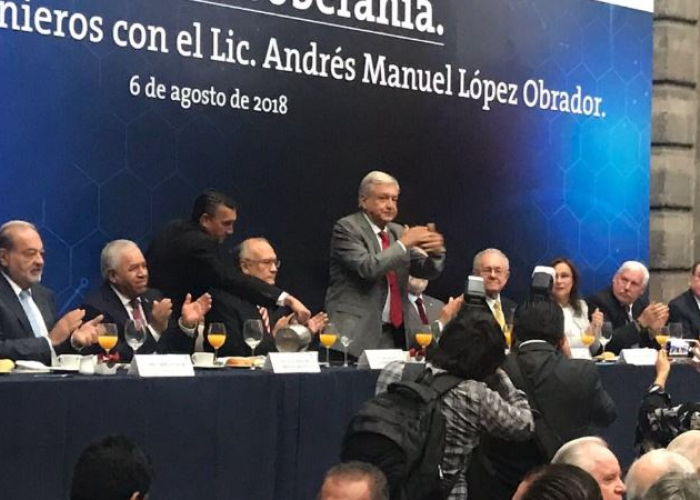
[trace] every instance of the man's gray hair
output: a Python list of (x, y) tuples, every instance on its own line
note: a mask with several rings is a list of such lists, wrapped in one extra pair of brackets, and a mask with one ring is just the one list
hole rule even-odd
[(12, 235), (13, 232), (18, 229), (32, 229), (38, 233), (38, 231), (35, 225), (29, 222), (21, 220), (11, 220), (0, 226), (0, 248), (10, 250), (14, 247), (14, 241)]
[(509, 260), (507, 256), (500, 250), (495, 248), (488, 248), (483, 250), (482, 250), (475, 255), (473, 261), (472, 269), (472, 273), (477, 273), (480, 266), (480, 262), (483, 256), (490, 253), (493, 253), (498, 255), (505, 260), (506, 266), (506, 270), (509, 270)]
[(551, 464), (564, 464), (573, 465), (590, 472), (594, 465), (590, 457), (590, 448), (594, 446), (598, 446), (609, 449), (608, 444), (602, 438), (595, 436), (587, 436), (569, 441), (560, 447), (551, 460)]
[(667, 448), (670, 451), (680, 454), (690, 461), (693, 466), (698, 470), (700, 470), (700, 430), (690, 430), (680, 434), (670, 442)]
[(649, 489), (654, 484), (662, 477), (669, 473), (692, 474), (696, 472), (691, 463), (684, 457), (674, 452), (669, 451), (665, 449), (655, 449), (643, 455), (634, 462), (630, 468), (625, 481), (627, 493), (626, 500), (642, 500)]
[(117, 239), (106, 244), (101, 253), (100, 262), (102, 280), (109, 281), (109, 272), (115, 270), (119, 264), (119, 261), (123, 251), (129, 248), (135, 248), (139, 249), (138, 245), (134, 241), (123, 239)]
[(695, 474), (688, 474), (672, 473), (664, 476), (651, 486), (643, 498), (643, 500), (695, 500), (700, 499), (700, 478)]
[(395, 184), (400, 191), (400, 185), (396, 178), (387, 173), (380, 171), (371, 171), (361, 181), (358, 191), (358, 200), (360, 201), (369, 195), (374, 184)]
[(643, 263), (636, 261), (625, 261), (620, 267), (615, 274), (615, 277), (625, 271), (635, 271), (642, 272), (643, 276), (642, 285), (645, 289), (649, 281), (650, 277), (649, 272), (647, 268)]

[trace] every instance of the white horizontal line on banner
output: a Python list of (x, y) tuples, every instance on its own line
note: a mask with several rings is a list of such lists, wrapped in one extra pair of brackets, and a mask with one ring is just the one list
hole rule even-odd
[(610, 4), (629, 8), (648, 12), (653, 13), (654, 11), (654, 0), (596, 0), (596, 1)]
[(340, 24), (321, 21), (309, 19), (261, 10), (238, 6), (211, 0), (187, 0), (191, 2), (221, 7), (255, 13), (274, 17), (303, 22), (325, 26), (366, 33), (387, 37), (437, 46), (443, 47), (445, 43), (399, 35), (372, 30), (348, 26)]

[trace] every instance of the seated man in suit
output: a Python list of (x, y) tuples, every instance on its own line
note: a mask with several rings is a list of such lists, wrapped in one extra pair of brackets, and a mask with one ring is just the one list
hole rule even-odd
[(426, 332), (430, 332), (432, 323), (441, 319), (441, 314), (445, 303), (436, 298), (430, 296), (423, 293), (427, 287), (429, 282), (428, 280), (409, 276), (408, 283), (408, 293), (406, 302), (404, 306), (405, 316), (405, 326), (406, 336), (409, 346), (416, 346), (415, 337), (415, 333)]
[[(226, 342), (218, 351), (219, 355), (230, 356), (252, 356), (251, 348), (243, 341), (243, 325), (246, 320), (253, 319), (262, 321), (264, 333), (262, 341), (255, 349), (255, 355), (263, 355), (276, 350), (274, 338), (277, 331), (288, 324), (293, 318), (294, 314), (286, 307), (265, 307), (242, 299), (222, 289), (212, 289), (211, 293), (213, 301), (212, 308), (208, 318), (210, 322), (220, 322), (226, 324), (227, 334)], [(254, 277), (272, 286), (276, 283), (277, 274), (281, 264), (274, 249), (265, 238), (250, 238), (243, 241), (232, 254), (237, 257), (237, 261), (232, 260), (229, 265), (239, 266), (244, 275)], [(308, 320), (308, 328), (316, 334), (327, 322), (327, 314), (320, 313)]]
[(209, 189), (196, 198), (190, 220), (175, 220), (170, 222), (153, 240), (146, 253), (152, 286), (157, 288), (173, 300), (173, 307), (178, 310), (187, 293), (198, 296), (214, 288), (222, 289), (243, 299), (266, 307), (287, 306), (293, 310), (301, 322), (305, 323), (310, 317), (309, 311), (300, 301), (280, 289), (254, 277), (242, 274), (237, 266), (227, 266), (227, 253), (223, 246), (224, 241), (232, 234), (238, 211), (237, 205), (226, 195)]
[(646, 267), (642, 263), (635, 261), (625, 261), (614, 275), (611, 286), (586, 299), (588, 306), (589, 314), (598, 309), (604, 314), (604, 321), (612, 323), (613, 329), (612, 339), (607, 346), (607, 350), (617, 354), (623, 349), (637, 346), (648, 347), (654, 345), (651, 336), (651, 330), (658, 330), (665, 324), (669, 316), (669, 309), (665, 304), (658, 302), (649, 302), (642, 296), (647, 286), (649, 279), (649, 273)]
[(696, 339), (700, 333), (700, 261), (694, 263), (691, 274), (689, 289), (670, 301), (669, 304), (669, 323), (675, 323), (677, 322), (682, 324), (682, 333), (683, 337)]
[(444, 266), (444, 238), (430, 225), (407, 228), (394, 222), (398, 212), (399, 183), (395, 178), (384, 172), (374, 171), (366, 175), (360, 183), (358, 198), (360, 210), (337, 221), (332, 231), (330, 257), (330, 282), (326, 293), (325, 308), (334, 324), (353, 340), (348, 350), (356, 358), (366, 349), (406, 347), (403, 308), (407, 295), (408, 275), (429, 279), (438, 278)]
[(483, 250), (476, 254), (473, 260), (473, 264), (472, 275), (482, 277), (484, 281), (484, 285), (487, 303), (499, 325), (504, 329), (507, 322), (512, 320), (512, 316), (516, 306), (515, 302), (501, 295), (502, 290), (504, 289), (510, 276), (509, 261), (506, 255), (498, 249), (492, 248), (488, 248)]
[(615, 404), (602, 386), (596, 365), (589, 360), (571, 359), (567, 338), (564, 332), (564, 319), (562, 309), (550, 299), (522, 303), (515, 311), (513, 334), (515, 348), (511, 352), (503, 366), (516, 388), (526, 392), (533, 411), (537, 410), (542, 417), (535, 420), (535, 438), (523, 443), (487, 438), (482, 441), (481, 449), (469, 470), (470, 500), (511, 498), (527, 471), (550, 460), (559, 447), (567, 441), (593, 433), (592, 426), (605, 427), (616, 419)]
[(124, 328), (128, 320), (145, 320), (148, 325), (148, 334), (145, 342), (138, 351), (140, 354), (174, 352), (189, 352), (188, 347), (199, 323), (204, 321), (204, 317), (211, 305), (211, 299), (208, 293), (203, 295), (193, 302), (189, 293), (185, 298), (181, 308), (178, 324), (168, 327), (172, 309), (171, 300), (163, 297), (160, 291), (148, 287), (149, 274), (145, 258), (137, 245), (130, 240), (115, 240), (106, 244), (101, 253), (101, 272), (103, 281), (100, 287), (87, 296), (84, 306), (88, 318), (102, 314), (105, 322), (117, 324), (119, 341), (113, 352), (118, 353), (120, 361), (130, 361), (133, 355), (132, 349), (124, 340)]
[(23, 221), (10, 221), (0, 226), (0, 332), (0, 358), (8, 358), (14, 360), (35, 360), (51, 365), (52, 355), (79, 350), (97, 341), (97, 328), (102, 319), (99, 315), (93, 321), (83, 322), (85, 311), (81, 309), (70, 311), (56, 322), (56, 307), (53, 294), (50, 290), (40, 284), (44, 263), (44, 250), (41, 238), (33, 224)]

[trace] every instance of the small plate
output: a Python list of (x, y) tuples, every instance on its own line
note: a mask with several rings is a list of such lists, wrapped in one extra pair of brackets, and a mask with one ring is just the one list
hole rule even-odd
[(217, 369), (221, 369), (226, 368), (226, 365), (222, 365), (218, 364), (214, 365), (196, 365), (196, 364), (192, 366), (196, 369), (203, 369), (208, 370)]
[(54, 366), (50, 367), (51, 372), (64, 373), (77, 373), (79, 370), (79, 368), (71, 368), (63, 367)]

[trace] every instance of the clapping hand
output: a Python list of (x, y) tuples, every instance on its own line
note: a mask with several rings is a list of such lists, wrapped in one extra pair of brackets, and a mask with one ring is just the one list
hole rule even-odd
[(82, 324), (85, 313), (85, 309), (74, 309), (63, 316), (59, 319), (51, 330), (48, 335), (51, 342), (54, 346), (61, 344), (70, 337), (72, 333), (78, 329)]
[(159, 301), (153, 301), (152, 314), (152, 320), (151, 325), (157, 333), (161, 333), (167, 329), (169, 319), (172, 313), (172, 301), (168, 298), (164, 298)]
[(73, 333), (71, 339), (73, 346), (81, 348), (85, 346), (92, 345), (98, 342), (98, 336), (104, 316), (101, 314), (91, 320), (84, 323), (76, 330)]
[(211, 308), (212, 302), (211, 294), (205, 293), (196, 300), (192, 302), (192, 296), (188, 293), (186, 296), (181, 309), (181, 321), (184, 327), (189, 328), (195, 328), (199, 323), (203, 322), (206, 315)]

